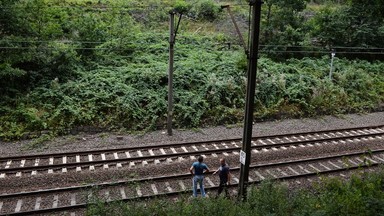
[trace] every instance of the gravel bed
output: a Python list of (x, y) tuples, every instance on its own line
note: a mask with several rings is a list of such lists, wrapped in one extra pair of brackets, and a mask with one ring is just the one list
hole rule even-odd
[[(187, 158), (179, 163), (176, 159), (170, 165), (164, 162), (158, 165), (150, 165), (143, 167), (139, 164), (133, 168), (125, 167), (121, 169), (112, 168), (115, 166), (110, 166), (110, 168), (105, 170), (97, 167), (95, 171), (90, 171), (84, 167), (82, 172), (77, 172), (69, 170), (67, 174), (56, 173), (47, 175), (40, 175), (34, 176), (22, 175), (28, 177), (15, 177), (11, 176), (2, 180), (2, 185), (7, 185), (7, 187), (0, 187), (0, 193), (8, 193), (23, 190), (29, 191), (43, 188), (47, 188), (68, 186), (94, 183), (99, 182), (119, 180), (123, 179), (140, 178), (174, 174), (179, 173), (187, 173), (190, 166), (193, 161)], [(269, 151), (252, 155), (251, 163), (256, 164), (271, 163), (283, 160), (294, 160), (300, 158), (307, 158), (318, 157), (322, 155), (337, 154), (344, 152), (359, 151), (368, 149), (382, 148), (382, 144), (376, 141), (365, 142), (350, 143), (335, 145), (330, 145), (307, 147), (298, 147), (294, 149), (280, 150), (276, 151), (270, 150)], [(204, 162), (209, 166), (212, 171), (216, 170), (219, 166), (219, 158), (210, 157), (206, 158)], [(238, 166), (238, 155), (231, 155), (227, 157), (227, 162), (233, 167)]]
[[(47, 153), (88, 150), (111, 148), (116, 148), (137, 146), (165, 144), (183, 142), (200, 141), (218, 139), (241, 138), (243, 131), (242, 125), (221, 126), (194, 130), (173, 130), (173, 136), (168, 136), (166, 130), (156, 131), (139, 135), (124, 133), (108, 133), (71, 135), (59, 137), (43, 143), (40, 148), (27, 150), (32, 144), (33, 140), (28, 140), (12, 142), (0, 142), (0, 153), (3, 157), (7, 156), (37, 153)], [(374, 112), (376, 113), (343, 115), (338, 117), (330, 116), (321, 117), (316, 119), (292, 119), (264, 122), (256, 122), (253, 128), (253, 136), (269, 135), (302, 132), (307, 132), (319, 130), (338, 129), (350, 127), (354, 127), (378, 125), (384, 123), (384, 112)]]

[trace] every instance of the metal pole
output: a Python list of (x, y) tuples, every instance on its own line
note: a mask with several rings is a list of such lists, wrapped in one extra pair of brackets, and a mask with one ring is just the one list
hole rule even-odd
[(240, 176), (239, 188), (239, 192), (238, 196), (239, 200), (246, 199), (247, 187), (248, 186), (249, 168), (251, 156), (251, 141), (252, 135), (253, 121), (254, 101), (256, 84), (257, 70), (257, 63), (259, 42), (260, 24), (262, 0), (250, 0), (250, 6), (252, 6), (252, 13), (251, 34), (250, 55), (248, 63), (247, 82), (247, 88), (246, 101), (245, 114), (244, 129), (242, 141), (242, 152), (240, 153), (245, 153), (245, 158), (244, 163), (245, 164), (241, 163)]
[(333, 64), (335, 53), (336, 52), (332, 51), (331, 56), (331, 61), (330, 70), (329, 77), (331, 81), (332, 79), (332, 74), (333, 68)]
[(170, 31), (169, 46), (170, 44), (169, 53), (169, 65), (168, 86), (168, 103), (167, 124), (167, 131), (169, 136), (172, 136), (172, 126), (173, 106), (173, 76), (174, 50), (175, 38), (174, 21), (174, 17), (175, 13), (174, 12), (170, 12)]
[(235, 29), (240, 40), (243, 46), (245, 53), (247, 56), (248, 58), (249, 53), (248, 48), (241, 33), (234, 16), (233, 16), (232, 12), (230, 8), (230, 5), (225, 5), (221, 6), (222, 9), (226, 8), (228, 12), (235, 27)]

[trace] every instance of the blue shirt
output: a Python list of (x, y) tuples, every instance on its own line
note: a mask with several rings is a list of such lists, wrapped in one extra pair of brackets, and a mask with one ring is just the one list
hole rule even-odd
[(228, 181), (229, 167), (226, 163), (225, 165), (220, 166), (219, 171), (219, 176), (221, 181), (226, 182)]
[(195, 161), (192, 165), (194, 169), (194, 174), (197, 175), (203, 175), (204, 170), (208, 169), (207, 165), (204, 163), (196, 162)]

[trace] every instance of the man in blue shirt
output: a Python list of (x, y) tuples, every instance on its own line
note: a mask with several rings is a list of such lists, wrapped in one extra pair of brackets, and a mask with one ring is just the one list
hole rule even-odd
[(204, 179), (204, 173), (209, 172), (209, 169), (205, 163), (203, 163), (203, 159), (205, 159), (201, 156), (198, 157), (198, 162), (194, 162), (191, 167), (190, 170), (190, 172), (193, 176), (193, 196), (196, 197), (197, 197), (197, 185), (199, 182), (199, 185), (202, 197), (205, 197), (206, 194), (205, 193), (203, 181)]
[(229, 197), (228, 189), (227, 186), (230, 185), (231, 176), (230, 171), (228, 164), (226, 164), (226, 162), (225, 158), (221, 158), (220, 161), (221, 166), (212, 174), (215, 175), (218, 171), (219, 173), (220, 183), (219, 185), (218, 194), (219, 196), (222, 192), (224, 188), (225, 190), (226, 196)]

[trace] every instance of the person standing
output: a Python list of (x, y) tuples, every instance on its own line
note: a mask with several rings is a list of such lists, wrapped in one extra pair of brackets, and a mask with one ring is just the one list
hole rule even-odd
[(220, 167), (212, 174), (215, 175), (218, 171), (219, 173), (220, 182), (218, 190), (218, 197), (222, 192), (224, 189), (227, 197), (229, 196), (229, 195), (227, 186), (230, 185), (231, 176), (229, 167), (227, 163), (226, 162), (225, 158), (221, 158), (220, 161)]
[(198, 161), (193, 163), (190, 169), (190, 172), (193, 176), (193, 196), (196, 197), (197, 197), (197, 184), (199, 184), (200, 189), (202, 197), (205, 197), (206, 194), (205, 193), (203, 179), (204, 181), (204, 174), (207, 172), (209, 172), (209, 170), (208, 166), (204, 163), (203, 162), (204, 158), (202, 156), (198, 156)]

